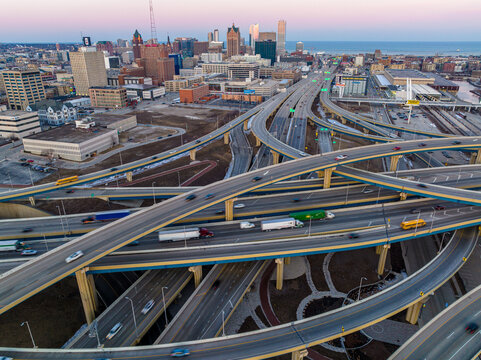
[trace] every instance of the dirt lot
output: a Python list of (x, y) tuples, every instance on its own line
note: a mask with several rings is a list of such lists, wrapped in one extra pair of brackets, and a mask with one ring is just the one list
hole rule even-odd
[(320, 254), (316, 255), (306, 256), (309, 262), (311, 267), (311, 271), (312, 279), (316, 287), (320, 291), (329, 291), (329, 289), (324, 276), (322, 269), (323, 262), (326, 254)]
[(57, 348), (63, 345), (80, 327), (85, 321), (80, 298), (76, 282), (74, 277), (68, 277), (55, 285), (23, 302), (4, 314), (0, 316), (0, 346), (7, 347), (33, 347), (26, 327), (20, 327), (21, 322), (28, 321), (35, 341), (37, 346), (44, 348)]

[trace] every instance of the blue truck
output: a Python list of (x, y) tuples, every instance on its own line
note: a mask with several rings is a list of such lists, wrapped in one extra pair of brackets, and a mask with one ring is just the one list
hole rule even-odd
[(96, 222), (103, 222), (115, 220), (125, 217), (131, 214), (131, 210), (115, 210), (117, 211), (100, 212), (86, 218), (82, 219), (82, 223), (84, 224)]

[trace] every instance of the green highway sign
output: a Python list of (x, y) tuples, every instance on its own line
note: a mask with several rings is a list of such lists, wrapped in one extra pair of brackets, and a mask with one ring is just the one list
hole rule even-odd
[(321, 88), (321, 91), (326, 92), (329, 90), (327, 88), (323, 88), (322, 90)]
[(312, 80), (313, 83), (316, 83), (318, 81), (316, 80)]
[(292, 108), (291, 107), (289, 111), (292, 113), (296, 112), (294, 111), (296, 110)]
[(328, 77), (325, 78), (326, 82), (327, 81), (331, 79)]

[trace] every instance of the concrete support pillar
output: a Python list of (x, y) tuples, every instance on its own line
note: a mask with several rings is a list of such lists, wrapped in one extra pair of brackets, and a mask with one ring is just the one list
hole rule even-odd
[(258, 147), (261, 146), (261, 142), (259, 138), (257, 136), (256, 138), (256, 145), (254, 146)]
[(390, 171), (393, 172), (397, 170), (398, 163), (399, 161), (402, 157), (402, 155), (398, 155), (394, 156), (391, 156), (390, 167)]
[(329, 168), (324, 170), (324, 179), (323, 188), (325, 189), (330, 188), (331, 184), (331, 181), (332, 173), (335, 169), (335, 167), (333, 168)]
[(291, 353), (292, 354), (291, 359), (292, 360), (302, 360), (308, 355), (308, 351), (307, 349), (303, 349), (301, 350), (297, 350)]
[(278, 290), (282, 290), (283, 284), (283, 278), (284, 262), (283, 258), (276, 258), (275, 261), (277, 265), (276, 278), (276, 289)]
[(324, 176), (324, 170), (321, 170), (317, 172), (318, 176), (318, 178), (323, 178)]
[(341, 119), (342, 124), (345, 125), (347, 124), (347, 120), (343, 117)]
[(197, 160), (196, 159), (196, 151), (197, 150), (194, 149), (190, 150), (189, 155), (190, 153), (190, 159), (193, 161)]
[(128, 172), (127, 171), (126, 176), (127, 181), (131, 182), (133, 178), (133, 174), (132, 172)]
[(477, 154), (476, 152), (472, 152), (470, 158), (470, 162), (468, 163), (472, 164), (475, 164), (476, 162)]
[(384, 272), (385, 264), (389, 248), (390, 248), (390, 245), (383, 245), (381, 249), (381, 251), (378, 264), (378, 270), (377, 268), (378, 275), (382, 275)]
[(478, 150), (475, 162), (476, 164), (480, 164), (481, 162), (481, 150)]
[(247, 120), (243, 122), (243, 130), (246, 131), (248, 130), (248, 120)]
[(418, 302), (412, 305), (407, 309), (406, 320), (407, 321), (413, 325), (417, 323), (419, 317), (420, 311), (422, 307), (423, 303), (423, 301), (418, 301)]
[(279, 153), (272, 151), (271, 150), (273, 157), (273, 164), (278, 164), (279, 162)]
[(224, 144), (227, 145), (229, 144), (229, 132), (228, 132), (224, 134)]
[(90, 324), (95, 318), (95, 309), (96, 311), (98, 301), (97, 300), (94, 281), (91, 275), (87, 276), (86, 271), (87, 273), (88, 268), (83, 268), (75, 273), (78, 286), (85, 315), (87, 323)]
[(228, 221), (232, 221), (234, 216), (233, 211), (233, 204), (235, 199), (230, 199), (225, 201), (225, 220)]
[(285, 265), (289, 265), (291, 263), (291, 259), (290, 257), (286, 257), (285, 259), (284, 257), (284, 263)]
[(378, 246), (376, 246), (375, 249), (376, 254), (379, 255), (381, 254), (382, 248), (384, 246), (380, 245)]
[(190, 266), (188, 270), (194, 274), (194, 278), (195, 288), (197, 288), (201, 282), (202, 280), (202, 266), (200, 265), (196, 265), (198, 266)]
[(35, 199), (32, 195), (31, 197), (30, 195), (29, 200), (31, 204), (31, 205), (35, 207)]
[(403, 201), (407, 199), (407, 193), (402, 192), (398, 195), (400, 195), (400, 200)]
[(368, 132), (370, 131), (366, 128), (363, 128), (363, 132), (366, 134), (370, 133)]

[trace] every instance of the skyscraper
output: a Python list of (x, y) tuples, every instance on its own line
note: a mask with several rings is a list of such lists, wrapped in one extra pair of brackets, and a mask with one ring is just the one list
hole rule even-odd
[(219, 31), (218, 29), (214, 29), (214, 40), (215, 42), (219, 42)]
[[(9, 108), (15, 110), (25, 110), (28, 105), (32, 105), (41, 100), (46, 98), (45, 88), (42, 82), (40, 72), (37, 70), (5, 70), (0, 73), (4, 84), (7, 96)], [(102, 55), (102, 63), (103, 61), (103, 53)]]
[(213, 34), (212, 32), (208, 32), (208, 41), (209, 43), (213, 41)]
[(255, 41), (268, 41), (268, 40), (276, 42), (276, 33), (274, 32), (259, 32), (258, 35), (258, 40)]
[(271, 64), (272, 66), (275, 61), (276, 57), (276, 41), (268, 40), (264, 40), (266, 41), (256, 41), (255, 44), (255, 54), (258, 54), (262, 56), (260, 57), (264, 59), (268, 59), (271, 61), (270, 66)]
[(138, 30), (136, 30), (133, 36), (132, 45), (133, 47), (134, 59), (140, 58), (141, 56), (140, 47), (143, 43), (143, 40)]
[(230, 57), (234, 55), (238, 55), (240, 52), (240, 29), (233, 24), (232, 27), (228, 27), (227, 38), (227, 56)]
[(284, 20), (279, 20), (278, 23), (278, 32), (277, 37), (278, 35), (277, 42), (277, 54), (281, 54), (285, 53), (286, 49), (286, 21)]
[(249, 28), (249, 46), (253, 47), (255, 46), (255, 42), (259, 40), (259, 24), (251, 24)]
[(77, 95), (85, 96), (89, 96), (89, 88), (95, 86), (107, 86), (107, 76), (106, 72), (103, 52), (97, 51), (92, 47), (81, 47), (78, 52), (71, 52), (70, 55), (72, 71)]

